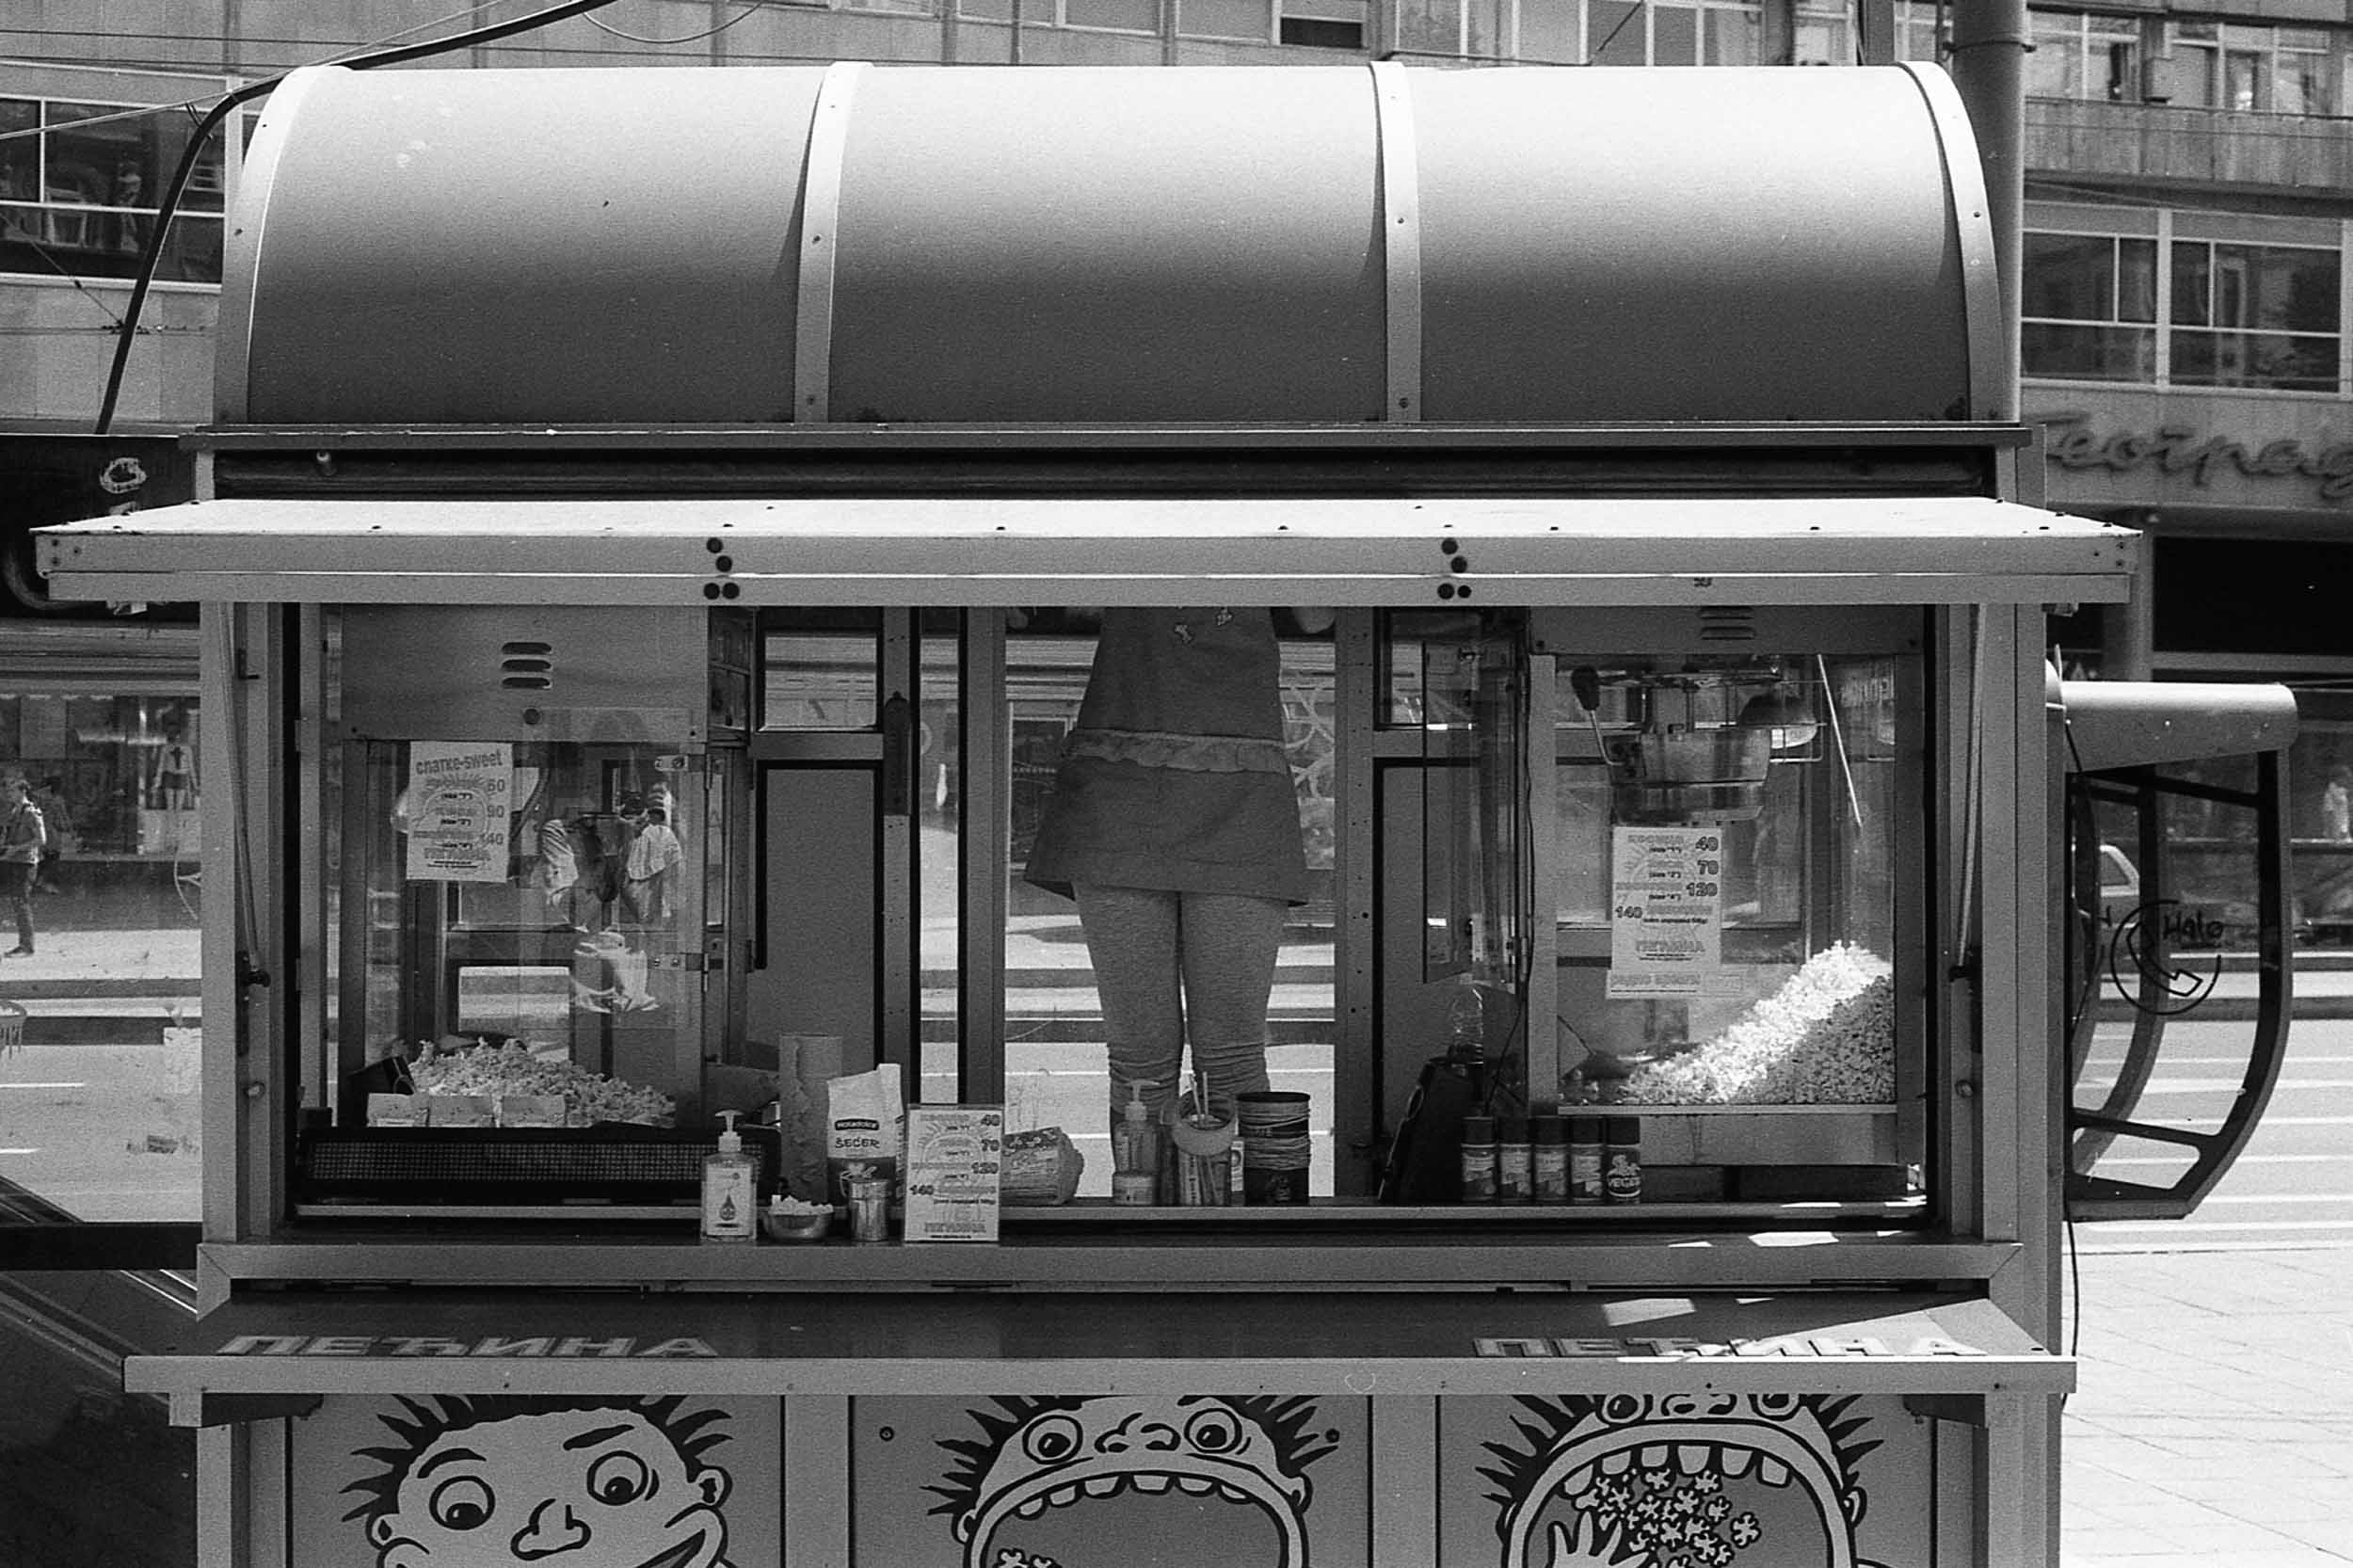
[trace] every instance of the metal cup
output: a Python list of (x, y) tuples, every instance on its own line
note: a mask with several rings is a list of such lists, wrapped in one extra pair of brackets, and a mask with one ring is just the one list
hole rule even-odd
[(843, 1184), (848, 1205), (852, 1240), (858, 1242), (887, 1241), (889, 1236), (888, 1209), (890, 1183), (884, 1177), (851, 1177)]

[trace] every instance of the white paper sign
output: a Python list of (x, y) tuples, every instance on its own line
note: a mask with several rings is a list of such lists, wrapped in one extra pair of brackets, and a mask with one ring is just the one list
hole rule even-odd
[(511, 744), (504, 743), (463, 743), (418, 741), (411, 743), (408, 787), (403, 795), (407, 837), (406, 877), (411, 881), (505, 882), (508, 870), (508, 838), (514, 777)]
[(1721, 966), (1722, 894), (1722, 835), (1719, 827), (1625, 826), (1613, 827), (1611, 957), (1605, 994), (1611, 998), (1684, 997), (1701, 995)]
[(904, 1195), (904, 1239), (909, 1241), (995, 1241), (999, 1233), (1004, 1112), (998, 1106), (939, 1106), (917, 1104), (907, 1108), (907, 1159)]

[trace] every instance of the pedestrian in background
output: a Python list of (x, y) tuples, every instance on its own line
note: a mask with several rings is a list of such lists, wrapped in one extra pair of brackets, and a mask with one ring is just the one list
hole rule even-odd
[(35, 934), (31, 901), (49, 837), (41, 811), (31, 801), (26, 778), (17, 774), (0, 780), (0, 895), (13, 903), (19, 942), (6, 956), (29, 956), (34, 952)]

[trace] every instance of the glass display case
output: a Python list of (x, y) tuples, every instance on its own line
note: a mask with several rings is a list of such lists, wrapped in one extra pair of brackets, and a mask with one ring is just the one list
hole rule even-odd
[(1878, 612), (1815, 615), (1801, 627), (1751, 612), (1734, 617), (1624, 614), (1610, 629), (1540, 615), (1530, 636), (1541, 679), (1530, 728), (1550, 736), (1548, 776), (1531, 795), (1549, 798), (1535, 874), (1550, 942), (1554, 1058), (1530, 1095), (1639, 1112), (1651, 1195), (1699, 1198), (1899, 1197), (1918, 1191), (1923, 1047), (1917, 996), (1923, 924), (1922, 664), (1918, 618)]

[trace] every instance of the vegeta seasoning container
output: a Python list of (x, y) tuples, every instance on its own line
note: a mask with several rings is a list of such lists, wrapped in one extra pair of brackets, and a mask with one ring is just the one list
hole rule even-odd
[(1643, 1183), (1640, 1144), (1640, 1118), (1625, 1116), (1613, 1116), (1607, 1119), (1606, 1144), (1604, 1148), (1603, 1179), (1606, 1201), (1610, 1204), (1635, 1204), (1641, 1202)]

